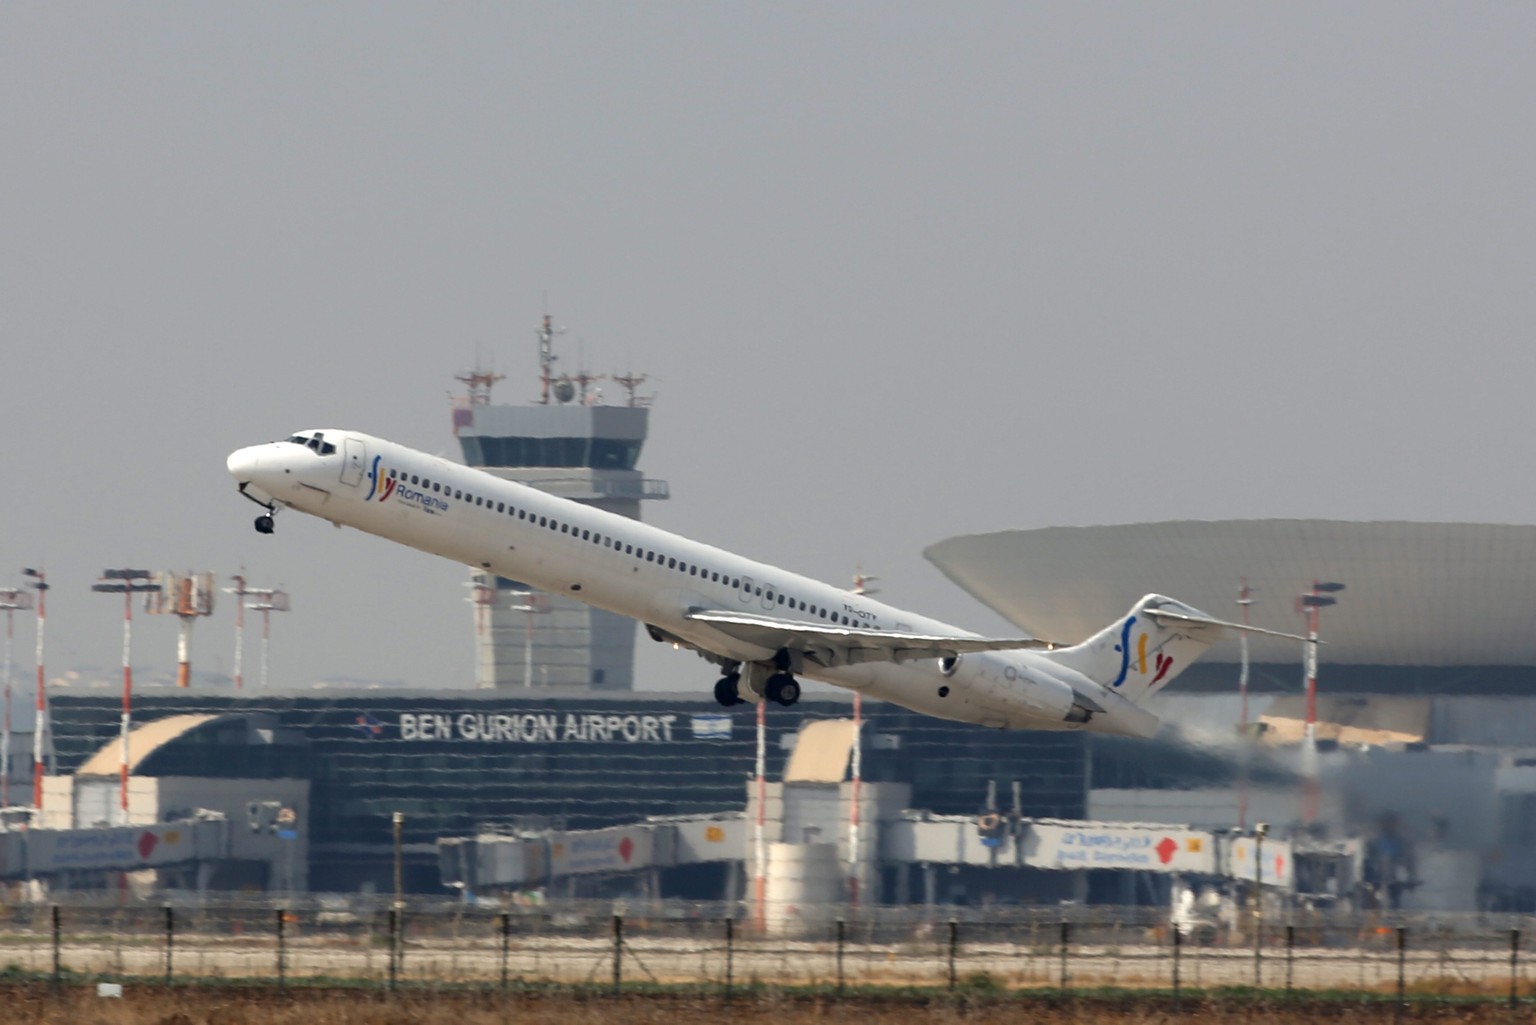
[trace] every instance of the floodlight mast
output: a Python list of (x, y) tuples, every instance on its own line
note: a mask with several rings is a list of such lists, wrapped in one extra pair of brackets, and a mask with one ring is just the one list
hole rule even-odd
[(135, 593), (153, 593), (161, 591), (161, 585), (149, 582), (152, 576), (148, 570), (128, 569), (108, 569), (103, 571), (101, 582), (91, 586), (93, 591), (105, 593), (120, 593), (124, 594), (123, 699), (120, 729), (120, 808), (122, 824), (128, 825), (129, 734), (131, 727), (131, 705), (132, 687), (131, 648), (132, 598)]
[(178, 659), (177, 686), (181, 689), (189, 689), (191, 679), (190, 651), (192, 627), (197, 617), (212, 615), (215, 591), (212, 572), (182, 574), (166, 572), (155, 578), (161, 589), (145, 598), (145, 610), (152, 614), (170, 614), (178, 617)]
[(45, 573), (40, 569), (24, 568), (23, 575), (32, 579), (29, 585), (37, 591), (37, 614), (35, 638), (36, 687), (36, 718), (33, 737), (34, 770), (33, 775), (33, 804), (40, 815), (43, 808), (44, 753), (48, 732), (48, 721), (45, 686), (44, 639), (45, 626), (46, 592), (49, 588)]

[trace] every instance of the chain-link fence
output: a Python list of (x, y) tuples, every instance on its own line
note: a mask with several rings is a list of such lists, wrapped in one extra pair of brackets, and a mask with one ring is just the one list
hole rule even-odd
[(1336, 914), (1277, 915), (1193, 929), (1175, 926), (1159, 908), (969, 908), (923, 907), (823, 908), (815, 922), (799, 919), (793, 932), (775, 931), (744, 908), (725, 905), (574, 902), (503, 910), (440, 902), (296, 901), (287, 904), (211, 900), (185, 905), (99, 901), (0, 908), (0, 971), (56, 981), (146, 979), (174, 984), (244, 980), (275, 986), (330, 984), (391, 988), (428, 985), (508, 990), (551, 985), (608, 988), (686, 987), (723, 992), (761, 987), (817, 987), (830, 990), (889, 988), (1084, 993), (1113, 989), (1173, 993), (1238, 988), (1298, 994), (1342, 991), (1397, 1000), (1484, 998), (1515, 1001), (1534, 995), (1526, 945), (1532, 920), (1505, 916), (1371, 916)]

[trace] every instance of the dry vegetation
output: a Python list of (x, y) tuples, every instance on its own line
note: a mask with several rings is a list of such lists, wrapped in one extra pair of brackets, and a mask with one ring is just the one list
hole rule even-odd
[[(353, 991), (303, 991), (292, 993), (209, 988), (167, 990), (130, 986), (123, 999), (101, 999), (88, 987), (53, 993), (44, 985), (0, 986), (0, 1022), (46, 1025), (506, 1025), (531, 1022), (572, 1025), (812, 1025), (856, 1019), (860, 1025), (998, 1024), (1019, 1022), (1074, 1023), (1252, 1022), (1258, 1025), (1311, 1022), (1391, 1022), (1399, 1019), (1392, 1003), (1364, 1004), (1354, 1001), (1312, 1001), (1266, 1006), (1234, 1001), (1188, 1000), (1176, 1007), (1170, 999), (1000, 1001), (974, 998), (915, 999), (803, 997), (742, 995), (728, 1002), (718, 997), (662, 995), (590, 996), (519, 996), (505, 1001), (472, 994), (398, 995)], [(1417, 1021), (1495, 1023), (1531, 1020), (1528, 1006), (1513, 1013), (1501, 1004), (1424, 1004), (1408, 1007), (1406, 1017)]]

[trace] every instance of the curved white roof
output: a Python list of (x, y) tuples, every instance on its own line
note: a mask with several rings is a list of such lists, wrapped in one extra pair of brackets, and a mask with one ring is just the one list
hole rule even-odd
[[(1298, 520), (1240, 520), (1236, 521), (1187, 521), (1009, 531), (951, 538), (926, 548), (924, 556), (972, 595), (1036, 637), (1075, 643), (1118, 617), (1146, 592), (1172, 596), (1219, 618), (1239, 621), (1238, 592), (1243, 577), (1254, 590), (1253, 625), (1301, 633), (1306, 631), (1295, 601), (1317, 581), (1344, 582), (1337, 605), (1322, 609), (1320, 659), (1325, 662), (1405, 666), (1536, 665), (1536, 525)], [(1255, 662), (1288, 662), (1300, 659), (1298, 642), (1255, 636), (1250, 651)], [(1229, 639), (1210, 654), (1218, 660), (1237, 661), (1238, 643)]]

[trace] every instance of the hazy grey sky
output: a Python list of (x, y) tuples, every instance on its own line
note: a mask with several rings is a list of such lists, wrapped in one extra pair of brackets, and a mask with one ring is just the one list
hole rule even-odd
[[(510, 374), (497, 399), (532, 398), (542, 295), (596, 372), (648, 371), (657, 397), (643, 469), (672, 483), (673, 500), (647, 506), (652, 523), (837, 582), (860, 564), (883, 577), (883, 598), (986, 631), (1003, 626), (920, 559), (922, 546), (952, 534), (1004, 528), (1182, 518), (1297, 516), (1532, 522), (1536, 285), (1536, 5), (1381, 3), (196, 4), (12, 3), (0, 6), (0, 413), (4, 418), (0, 585), (40, 562), (51, 575), (50, 666), (116, 666), (121, 605), (88, 589), (104, 566), (215, 570), (290, 589), (296, 610), (274, 625), (274, 670), (285, 682), (344, 677), (458, 687), (472, 683), (472, 629), (460, 567), (292, 513), (262, 538), (223, 468), (229, 450), (306, 427), (353, 427), (456, 457), (446, 396), (477, 356)], [(641, 641), (642, 687), (707, 687), (704, 663)], [(197, 667), (229, 670), (233, 611), (227, 602), (196, 637)], [(134, 663), (164, 669), (174, 662), (174, 622), (140, 620)]]

